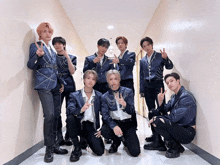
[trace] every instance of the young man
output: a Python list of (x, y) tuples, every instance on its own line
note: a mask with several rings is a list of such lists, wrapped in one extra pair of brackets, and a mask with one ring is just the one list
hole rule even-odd
[[(76, 56), (71, 55), (66, 53), (66, 41), (64, 38), (60, 37), (54, 37), (52, 41), (52, 43), (57, 52), (57, 64), (58, 68), (59, 76), (63, 78), (66, 83), (66, 85), (64, 85), (64, 90), (62, 87), (61, 92), (62, 92), (61, 97), (61, 106), (62, 108), (62, 103), (65, 96), (66, 103), (66, 107), (67, 107), (67, 103), (69, 99), (69, 96), (70, 92), (75, 92), (76, 89), (74, 80), (72, 76), (72, 74), (74, 74), (75, 73), (77, 60)], [(65, 140), (63, 139), (62, 130), (62, 123), (61, 116), (59, 116), (58, 122), (58, 126), (57, 130), (58, 140), (60, 145), (72, 145), (72, 143), (69, 138), (69, 133), (68, 126), (66, 126), (66, 129)]]
[(133, 69), (135, 62), (136, 55), (135, 52), (130, 52), (127, 50), (128, 40), (124, 36), (120, 36), (116, 38), (116, 43), (121, 53), (120, 54), (118, 58), (115, 54), (115, 58), (111, 61), (119, 66), (118, 67), (121, 77), (121, 81), (120, 82), (121, 86), (123, 86), (132, 89), (134, 94), (134, 90), (133, 73)]
[[(168, 148), (166, 152), (165, 156), (169, 158), (174, 158), (179, 157), (180, 153), (184, 153), (184, 149), (180, 144), (188, 144), (193, 140), (196, 133), (195, 129), (196, 119), (196, 111), (197, 107), (196, 105), (196, 101), (192, 94), (188, 91), (182, 86), (180, 84), (180, 76), (176, 73), (170, 73), (172, 74), (167, 74), (164, 78), (167, 85), (169, 89), (175, 93), (171, 98), (167, 104), (162, 104), (163, 102), (166, 91), (163, 93), (161, 88), (161, 93), (158, 94), (159, 108), (151, 110), (152, 116), (155, 116), (150, 120), (149, 125), (154, 128), (158, 136), (163, 136), (165, 143)], [(153, 142), (152, 148), (147, 147), (150, 150), (158, 150), (159, 148), (164, 146), (164, 142), (158, 137), (156, 137), (156, 141)], [(160, 111), (170, 112), (169, 115), (160, 115)]]
[(37, 90), (43, 108), (44, 120), (44, 143), (46, 146), (46, 152), (44, 158), (44, 162), (53, 162), (53, 153), (60, 154), (67, 154), (68, 152), (67, 150), (59, 148), (58, 142), (56, 140), (57, 121), (60, 115), (60, 93), (59, 91), (61, 87), (61, 83), (63, 83), (60, 78), (59, 80), (57, 68), (56, 53), (52, 50), (49, 44), (49, 40), (50, 41), (53, 33), (53, 29), (49, 23), (43, 21), (37, 28), (37, 32), (39, 36), (39, 42), (31, 44), (30, 48), (29, 59), (27, 66), (35, 71), (35, 90)]
[(107, 39), (103, 38), (102, 38), (98, 40), (97, 45), (98, 51), (93, 55), (86, 57), (85, 60), (83, 71), (84, 72), (88, 70), (94, 70), (97, 72), (98, 76), (98, 80), (95, 85), (94, 88), (96, 90), (102, 93), (103, 94), (108, 91), (109, 88), (106, 79), (106, 72), (109, 70), (114, 68), (113, 64), (111, 64), (113, 60), (109, 60), (107, 56), (105, 54), (108, 49), (110, 45), (109, 41)]
[(102, 94), (99, 92), (93, 89), (93, 87), (95, 84), (98, 78), (97, 73), (93, 70), (87, 70), (84, 74), (83, 78), (84, 84), (84, 88), (70, 94), (70, 98), (68, 102), (67, 111), (67, 119), (69, 130), (69, 135), (74, 145), (74, 149), (71, 154), (70, 159), (71, 163), (72, 162), (78, 161), (80, 157), (82, 154), (80, 142), (79, 143), (78, 137), (79, 135), (83, 135), (92, 151), (97, 155), (100, 156), (104, 153), (104, 144), (102, 140), (100, 132), (96, 130), (99, 129), (100, 125), (99, 116), (101, 109), (101, 98)]
[[(152, 109), (156, 108), (155, 107), (155, 100), (158, 106), (157, 94), (160, 93), (160, 89), (162, 88), (164, 92), (163, 76), (163, 72), (164, 68), (164, 65), (166, 69), (172, 69), (173, 67), (172, 61), (168, 58), (167, 54), (164, 49), (159, 53), (153, 50), (153, 42), (151, 38), (147, 37), (146, 37), (141, 40), (140, 44), (143, 49), (143, 50), (147, 52), (146, 56), (141, 59), (140, 62), (140, 91), (141, 97), (145, 97), (145, 100), (148, 108), (148, 112)], [(156, 134), (153, 128), (151, 128), (152, 130), (152, 136), (145, 139), (148, 142), (154, 141), (156, 136)], [(148, 118), (151, 119), (152, 117), (150, 113), (148, 113)]]
[(120, 145), (121, 141), (123, 141), (126, 145), (130, 154), (135, 157), (139, 155), (140, 153), (140, 146), (138, 138), (136, 132), (136, 125), (134, 121), (132, 120), (132, 116), (135, 112), (133, 91), (129, 88), (124, 87), (120, 86), (120, 73), (116, 70), (109, 70), (107, 73), (107, 81), (111, 89), (102, 96), (102, 115), (105, 122), (101, 129), (101, 133), (105, 138), (114, 140), (109, 150), (109, 153), (115, 153)]

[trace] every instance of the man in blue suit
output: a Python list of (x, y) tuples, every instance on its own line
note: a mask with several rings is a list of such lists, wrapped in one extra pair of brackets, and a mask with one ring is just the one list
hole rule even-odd
[[(159, 107), (157, 98), (157, 94), (160, 93), (161, 88), (162, 88), (164, 92), (163, 75), (164, 65), (166, 69), (172, 69), (173, 65), (172, 61), (168, 58), (167, 54), (164, 49), (159, 53), (153, 50), (153, 41), (150, 37), (146, 37), (141, 40), (140, 44), (141, 46), (147, 53), (140, 61), (140, 91), (141, 97), (145, 97), (145, 100), (148, 108), (148, 112), (150, 112), (150, 110), (155, 108), (155, 102), (157, 103), (157, 107)], [(156, 140), (154, 139), (160, 136), (155, 132), (155, 131), (153, 127), (151, 127), (152, 132), (152, 136), (145, 139), (148, 142), (152, 142)], [(146, 150), (147, 149), (153, 147), (154, 143), (148, 143), (150, 144), (144, 146)], [(148, 115), (149, 121), (152, 117), (151, 113), (148, 113)], [(165, 147), (160, 150), (166, 150), (166, 148)], [(164, 102), (162, 103), (165, 103), (165, 99)]]
[(36, 43), (32, 43), (30, 47), (29, 60), (27, 66), (35, 71), (35, 87), (34, 89), (38, 91), (38, 94), (43, 108), (44, 120), (44, 143), (46, 146), (46, 152), (44, 158), (44, 162), (53, 162), (53, 153), (60, 154), (67, 154), (68, 151), (60, 148), (56, 141), (56, 134), (57, 124), (58, 118), (60, 114), (60, 93), (59, 91), (61, 87), (61, 83), (63, 83), (60, 78), (59, 80), (57, 68), (56, 53), (52, 50), (49, 44), (49, 40), (50, 41), (53, 33), (53, 29), (49, 23), (43, 22), (38, 26), (37, 31), (40, 41)]
[(93, 89), (93, 87), (97, 81), (98, 77), (97, 73), (93, 70), (87, 70), (84, 74), (83, 78), (84, 84), (84, 88), (75, 92), (70, 93), (67, 109), (67, 121), (69, 129), (69, 135), (74, 145), (74, 149), (71, 154), (70, 159), (71, 163), (72, 162), (78, 161), (82, 153), (81, 149), (81, 145), (79, 141), (78, 136), (83, 136), (86, 140), (88, 144), (91, 149), (96, 155), (101, 156), (104, 152), (104, 144), (102, 140), (100, 132), (96, 130), (99, 129), (100, 125), (99, 117), (101, 109), (101, 98), (102, 94), (99, 92)]
[(130, 154), (135, 157), (139, 155), (140, 153), (140, 146), (138, 138), (136, 132), (136, 124), (132, 117), (133, 116), (135, 112), (133, 91), (129, 88), (124, 87), (120, 86), (120, 73), (116, 70), (109, 70), (107, 73), (107, 80), (109, 85), (111, 89), (102, 96), (102, 115), (105, 122), (102, 127), (101, 129), (101, 133), (104, 137), (108, 139), (112, 139), (113, 142), (109, 150), (109, 153), (116, 153), (120, 144), (122, 140), (127, 148)]
[(108, 58), (105, 54), (108, 49), (110, 45), (109, 41), (107, 39), (103, 38), (102, 38), (98, 40), (97, 45), (98, 51), (93, 55), (91, 55), (85, 58), (85, 61), (83, 71), (84, 72), (88, 70), (94, 70), (97, 72), (98, 76), (98, 80), (95, 85), (94, 88), (96, 90), (102, 93), (103, 94), (108, 91), (109, 88), (106, 79), (106, 72), (109, 70), (114, 68), (113, 63), (112, 65), (112, 60), (108, 59)]

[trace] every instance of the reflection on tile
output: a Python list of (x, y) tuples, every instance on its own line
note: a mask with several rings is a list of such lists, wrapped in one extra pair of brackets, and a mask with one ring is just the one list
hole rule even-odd
[[(83, 150), (79, 161), (74, 163), (76, 165), (89, 165), (93, 164), (98, 165), (120, 165), (124, 164), (129, 165), (169, 165), (173, 164), (184, 165), (192, 165), (190, 164), (199, 165), (208, 165), (208, 163), (197, 155), (187, 149), (179, 158), (173, 159), (169, 159), (164, 156), (166, 152), (152, 151), (148, 151), (143, 149), (144, 141), (145, 137), (151, 135), (150, 129), (147, 125), (146, 119), (138, 115), (138, 131), (137, 131), (139, 138), (141, 146), (141, 154), (137, 157), (133, 157), (129, 156), (125, 147), (121, 144), (119, 148), (117, 153), (109, 154), (108, 151), (110, 144), (105, 145), (106, 150), (103, 156), (98, 156), (94, 155), (89, 147), (87, 150)], [(45, 149), (45, 146), (33, 155), (19, 165), (44, 165), (48, 164), (43, 161)], [(66, 165), (73, 164), (69, 160), (72, 148), (71, 146), (63, 146), (70, 152), (66, 155), (54, 155), (54, 161), (50, 165)]]

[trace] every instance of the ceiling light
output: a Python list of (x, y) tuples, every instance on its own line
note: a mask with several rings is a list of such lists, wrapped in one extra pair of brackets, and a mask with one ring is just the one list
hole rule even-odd
[(114, 29), (114, 26), (113, 25), (109, 25), (107, 28), (110, 30)]

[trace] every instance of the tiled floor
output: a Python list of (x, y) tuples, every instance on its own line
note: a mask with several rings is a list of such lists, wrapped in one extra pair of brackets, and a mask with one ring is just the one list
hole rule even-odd
[[(146, 119), (138, 115), (138, 136), (140, 141), (141, 147), (141, 154), (137, 157), (132, 157), (127, 154), (126, 149), (121, 143), (117, 153), (109, 154), (108, 151), (110, 144), (106, 144), (105, 147), (106, 149), (105, 154), (100, 157), (93, 154), (90, 148), (87, 148), (87, 150), (83, 150), (83, 153), (78, 162), (72, 163), (68, 160), (70, 156), (72, 147), (64, 146), (70, 152), (66, 155), (54, 155), (54, 161), (50, 165), (66, 165), (70, 164), (81, 165), (208, 165), (209, 163), (204, 160), (194, 153), (187, 149), (185, 151), (179, 158), (169, 159), (164, 156), (166, 152), (152, 151), (148, 151), (143, 149), (144, 141), (145, 137), (151, 135), (150, 128), (147, 127)], [(43, 158), (44, 160), (45, 146), (33, 155), (19, 165), (40, 165), (47, 164), (49, 163), (44, 163)]]

